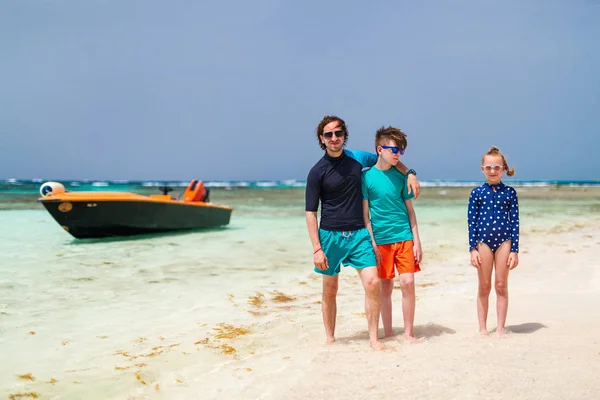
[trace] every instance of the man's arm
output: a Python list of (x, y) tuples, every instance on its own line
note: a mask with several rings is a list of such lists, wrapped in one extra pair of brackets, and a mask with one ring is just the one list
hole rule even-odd
[(408, 193), (414, 193), (414, 199), (417, 199), (420, 193), (420, 184), (417, 178), (415, 173), (407, 174), (410, 170), (405, 164), (400, 161), (399, 160), (395, 167), (395, 168), (404, 175), (407, 175), (408, 181)]
[(312, 244), (313, 250), (313, 262), (316, 268), (320, 270), (326, 270), (329, 268), (328, 264), (328, 260), (321, 246), (319, 236), (317, 218), (317, 212), (306, 211), (306, 220), (310, 239)]
[(306, 220), (309, 236), (313, 249), (313, 262), (316, 268), (320, 270), (326, 270), (328, 267), (328, 263), (327, 258), (321, 246), (319, 235), (319, 231), (317, 219), (317, 213), (320, 200), (321, 180), (314, 167), (308, 174), (305, 196), (306, 208)]
[[(414, 193), (414, 198), (417, 199), (420, 193), (420, 183), (416, 177), (416, 173), (412, 170), (408, 169), (403, 163), (399, 161), (395, 167), (404, 175), (408, 175), (408, 181), (409, 193)], [(374, 166), (377, 161), (377, 154), (362, 151), (350, 150), (345, 150), (346, 154), (353, 158), (361, 163), (363, 167), (370, 167)]]
[(317, 212), (313, 212), (307, 211), (306, 214), (306, 222), (311, 243), (312, 243), (313, 251), (314, 252), (321, 248), (318, 230), (317, 216)]
[(409, 169), (405, 164), (400, 161), (399, 160), (395, 167), (396, 169), (404, 175), (407, 175)]

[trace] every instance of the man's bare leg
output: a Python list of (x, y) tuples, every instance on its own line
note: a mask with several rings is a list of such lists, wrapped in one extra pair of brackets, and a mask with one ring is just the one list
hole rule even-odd
[(404, 273), (399, 276), (402, 295), (402, 305), (404, 325), (404, 335), (407, 340), (412, 343), (418, 343), (422, 341), (413, 336), (414, 320), (416, 301), (414, 279), (414, 273)]
[(505, 327), (508, 307), (508, 284), (509, 268), (507, 264), (510, 253), (511, 245), (511, 240), (505, 242), (496, 250), (494, 262), (495, 268), (495, 290), (497, 297), (497, 326), (496, 333), (499, 337), (506, 333)]
[(368, 325), (370, 344), (373, 349), (379, 350), (385, 347), (378, 339), (378, 325), (380, 313), (379, 295), (380, 285), (376, 266), (361, 269), (357, 269), (361, 279), (365, 293), (365, 309)]
[(323, 275), (322, 307), (322, 313), (326, 336), (326, 343), (331, 344), (335, 342), (335, 330), (337, 307), (336, 299), (338, 290), (338, 275), (334, 276)]
[(384, 338), (390, 338), (395, 337), (392, 326), (392, 295), (394, 288), (394, 283), (393, 279), (380, 279), (380, 294), (379, 292), (380, 306), (381, 318), (384, 329)]
[(487, 319), (489, 303), (489, 297), (491, 290), (491, 276), (493, 267), (494, 255), (489, 247), (483, 243), (479, 243), (478, 248), (482, 263), (480, 268), (477, 270), (478, 276), (478, 289), (477, 308), (480, 334), (486, 335), (488, 334), (487, 327)]

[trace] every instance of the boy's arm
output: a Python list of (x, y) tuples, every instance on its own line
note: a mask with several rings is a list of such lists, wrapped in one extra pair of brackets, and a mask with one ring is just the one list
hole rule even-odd
[(423, 253), (422, 252), (421, 244), (418, 229), (416, 214), (411, 200), (405, 200), (405, 204), (408, 212), (409, 220), (410, 225), (413, 236), (414, 250), (415, 260), (416, 264), (421, 262)]
[(368, 230), (370, 234), (372, 241), (373, 247), (376, 248), (376, 243), (375, 241), (371, 223), (370, 219), (369, 206), (369, 202), (367, 199), (363, 199), (363, 217), (365, 226)]
[(363, 199), (363, 217), (365, 225), (369, 232), (372, 240), (372, 244), (376, 258), (377, 267), (381, 266), (381, 254), (377, 246), (376, 242), (374, 238), (374, 234), (372, 229), (372, 225), (370, 219), (369, 206), (369, 202), (367, 199)]
[(366, 175), (368, 173), (363, 172), (361, 176), (361, 189), (363, 200), (363, 219), (365, 226), (368, 230), (371, 237), (372, 243), (373, 248), (376, 259), (377, 267), (381, 266), (381, 253), (380, 253), (375, 240), (371, 222), (370, 217), (369, 192)]
[(376, 248), (376, 243), (375, 241), (370, 218), (369, 201), (369, 193), (367, 181), (367, 172), (363, 172), (361, 175), (361, 191), (363, 202), (362, 200), (363, 208), (363, 219), (365, 226), (368, 230), (370, 234), (374, 248)]

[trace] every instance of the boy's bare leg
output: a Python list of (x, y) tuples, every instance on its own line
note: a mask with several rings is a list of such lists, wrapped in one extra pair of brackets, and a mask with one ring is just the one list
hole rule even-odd
[(489, 247), (483, 243), (479, 243), (478, 250), (481, 257), (482, 263), (481, 267), (477, 270), (478, 276), (478, 289), (477, 308), (480, 334), (487, 334), (487, 319), (489, 303), (489, 297), (491, 290), (491, 276), (493, 267), (494, 255)]
[(365, 292), (365, 309), (368, 325), (370, 344), (373, 349), (379, 350), (385, 347), (378, 339), (378, 324), (380, 312), (379, 295), (380, 285), (376, 266), (356, 270), (360, 276)]
[(495, 266), (495, 290), (497, 297), (497, 327), (496, 331), (497, 335), (504, 335), (506, 332), (505, 328), (508, 306), (508, 284), (509, 268), (507, 264), (510, 253), (511, 245), (511, 240), (505, 242), (496, 250), (494, 262)]
[(414, 320), (416, 300), (415, 296), (414, 273), (404, 273), (399, 275), (400, 281), (400, 285), (402, 293), (402, 305), (404, 325), (404, 336), (412, 343), (417, 343), (421, 341), (413, 336)]
[(379, 295), (381, 312), (381, 318), (384, 329), (384, 337), (387, 338), (395, 337), (392, 326), (392, 295), (394, 288), (394, 284), (393, 279), (380, 279), (380, 291)]
[(336, 300), (338, 289), (338, 275), (334, 276), (323, 275), (322, 309), (322, 313), (326, 336), (326, 343), (331, 344), (335, 342), (335, 328), (337, 308)]

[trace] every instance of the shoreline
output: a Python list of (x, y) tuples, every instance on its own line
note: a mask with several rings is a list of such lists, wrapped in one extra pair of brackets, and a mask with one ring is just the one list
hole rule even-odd
[[(263, 206), (269, 206), (271, 201), (275, 204), (281, 204), (287, 201), (289, 205), (297, 205), (299, 209), (303, 209), (304, 196), (305, 188), (251, 188), (245, 187), (219, 188), (211, 188), (211, 202), (216, 203), (230, 205), (234, 207), (248, 204), (248, 202), (257, 201)], [(518, 193), (519, 200), (596, 200), (600, 201), (600, 187), (558, 186), (521, 186), (513, 185), (509, 182), (504, 182), (510, 186), (514, 186)], [(415, 202), (416, 206), (429, 200), (463, 200), (467, 203), (470, 192), (475, 186), (467, 187), (445, 186), (437, 186), (433, 187), (422, 187), (420, 196)], [(42, 205), (36, 201), (39, 197), (39, 193), (14, 193), (0, 192), (0, 211), (13, 210), (25, 210), (44, 209)], [(144, 195), (155, 194), (159, 191), (154, 187), (140, 187), (127, 190)]]

